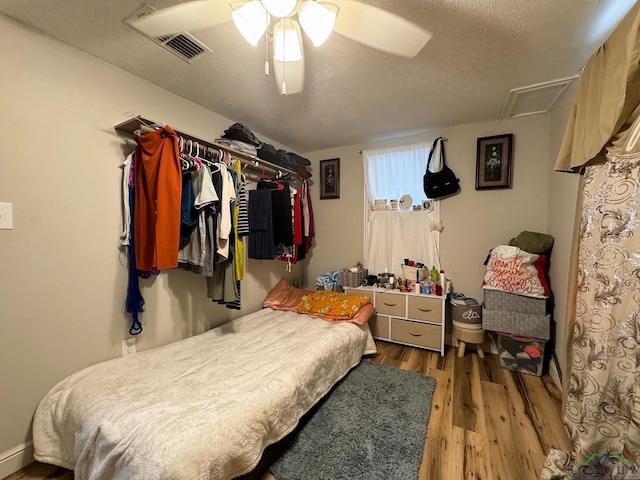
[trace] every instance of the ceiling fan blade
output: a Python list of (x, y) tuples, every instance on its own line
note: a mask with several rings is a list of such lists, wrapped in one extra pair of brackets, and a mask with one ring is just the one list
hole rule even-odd
[(193, 31), (212, 27), (218, 24), (231, 20), (232, 10), (228, 2), (217, 0), (195, 0), (159, 10), (130, 21), (131, 26), (151, 36), (158, 36), (187, 31)]
[(431, 37), (431, 33), (423, 28), (404, 18), (383, 9), (355, 0), (330, 0), (339, 7), (334, 31), (355, 41), (381, 51), (409, 58), (416, 56)]
[[(290, 95), (302, 92), (304, 85), (305, 68), (304, 67), (304, 57), (301, 60), (293, 62), (284, 62), (273, 59), (273, 64), (278, 90), (282, 95)], [(286, 82), (286, 91), (283, 90), (283, 82)]]

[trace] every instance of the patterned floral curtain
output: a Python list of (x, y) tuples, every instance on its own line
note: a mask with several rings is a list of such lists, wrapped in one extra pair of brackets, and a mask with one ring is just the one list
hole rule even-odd
[(584, 175), (575, 325), (572, 347), (572, 368), (568, 380), (564, 420), (574, 447), (574, 453), (553, 451), (547, 460), (544, 478), (583, 478), (586, 473), (609, 474), (605, 478), (640, 478), (640, 203), (640, 153), (622, 155), (609, 153), (606, 162), (586, 167)]
[(567, 324), (573, 329), (568, 336), (568, 362), (563, 389), (564, 403), (564, 423), (573, 445), (573, 452), (551, 450), (543, 469), (541, 479), (640, 479), (640, 104), (640, 4), (637, 4), (606, 43), (589, 62), (581, 83), (556, 168), (569, 170), (583, 167), (579, 223), (576, 239), (575, 303), (567, 307)]

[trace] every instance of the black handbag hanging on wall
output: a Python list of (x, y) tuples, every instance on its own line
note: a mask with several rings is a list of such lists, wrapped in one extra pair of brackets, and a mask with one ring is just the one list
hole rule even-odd
[[(446, 155), (444, 141), (443, 137), (437, 137), (434, 141), (430, 152), (426, 169), (423, 179), (423, 188), (427, 198), (434, 199), (454, 194), (460, 190), (459, 181), (455, 174), (448, 166), (446, 162)], [(431, 162), (439, 143), (440, 149), (440, 155), (442, 163), (442, 169), (437, 172), (431, 172), (429, 169)]]

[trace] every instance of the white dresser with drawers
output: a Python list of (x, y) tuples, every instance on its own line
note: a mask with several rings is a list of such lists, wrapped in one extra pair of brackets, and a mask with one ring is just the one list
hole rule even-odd
[(373, 336), (379, 339), (406, 345), (439, 351), (444, 356), (445, 306), (446, 296), (440, 296), (409, 293), (370, 287), (345, 287), (345, 292), (349, 294), (370, 296), (376, 312), (368, 322)]

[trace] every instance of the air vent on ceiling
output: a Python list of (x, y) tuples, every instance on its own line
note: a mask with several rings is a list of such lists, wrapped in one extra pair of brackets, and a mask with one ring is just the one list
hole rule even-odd
[(510, 90), (504, 102), (500, 116), (500, 120), (528, 115), (543, 113), (548, 111), (567, 88), (573, 80), (577, 79), (578, 75), (571, 77), (528, 86)]
[(156, 36), (150, 35), (143, 31), (134, 27), (131, 21), (152, 12), (157, 10), (150, 5), (145, 3), (142, 7), (124, 20), (124, 23), (137, 31), (185, 61), (191, 63), (213, 51), (186, 31), (169, 35)]
[(166, 37), (158, 37), (158, 40), (163, 46), (187, 61), (190, 62), (207, 53), (211, 53), (211, 50), (189, 34), (187, 33), (181, 33), (168, 38)]

